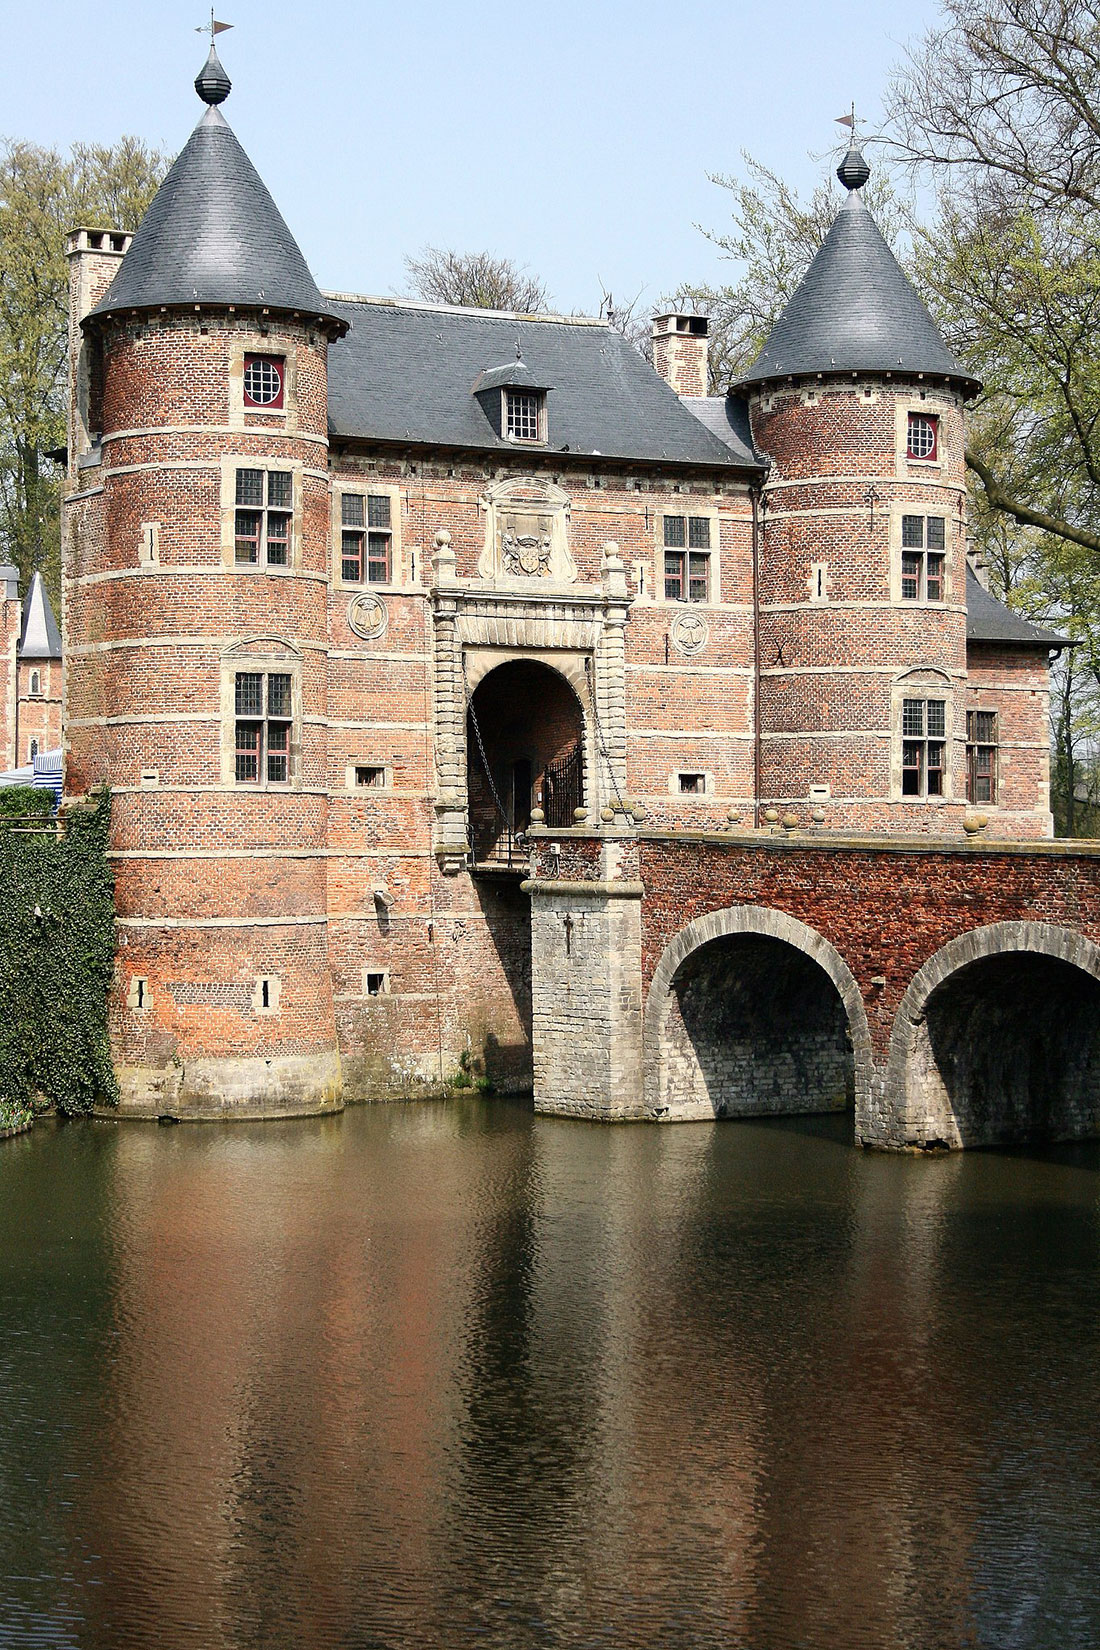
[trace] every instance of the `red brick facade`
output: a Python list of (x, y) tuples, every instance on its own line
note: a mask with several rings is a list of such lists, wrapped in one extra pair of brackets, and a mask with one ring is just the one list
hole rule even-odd
[[(493, 826), (495, 802), (469, 749), (468, 700), (475, 690), (498, 787), (526, 761), (532, 787), (513, 824), (542, 802), (547, 765), (577, 752), (589, 821), (632, 813), (654, 827), (709, 830), (762, 823), (768, 811), (833, 830), (959, 836), (967, 816), (967, 709), (997, 716), (996, 796), (981, 808), (990, 836), (1047, 835), (1045, 655), (966, 649), (963, 407), (950, 387), (876, 377), (794, 384), (751, 399), (754, 439), (771, 470), (550, 451), (486, 452), (329, 436), (327, 360), (342, 342), (320, 322), (224, 305), (117, 314), (80, 329), (126, 249), (79, 231), (72, 242), (73, 386), (65, 556), (67, 794), (111, 783), (121, 949), (112, 1023), (126, 1106), (133, 1111), (239, 1115), (328, 1108), (346, 1098), (422, 1092), (482, 1066), (499, 1088), (531, 1082), (529, 903), (479, 839), (470, 806)], [(553, 580), (501, 572), (498, 515), (534, 501), (553, 519)], [(904, 794), (902, 716), (907, 701), (941, 705), (946, 727), (926, 765), (943, 760), (942, 794)], [(944, 523), (940, 583), (902, 593), (902, 516)], [(241, 390), (247, 357), (276, 360), (284, 386), (276, 409), (256, 410)], [(935, 458), (906, 459), (908, 413), (939, 420)], [(666, 551), (695, 546), (691, 590), (666, 589)], [(261, 551), (242, 559), (241, 503)]]

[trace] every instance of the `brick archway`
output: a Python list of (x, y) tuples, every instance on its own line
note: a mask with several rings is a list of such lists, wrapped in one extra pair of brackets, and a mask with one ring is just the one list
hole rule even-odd
[[(903, 995), (894, 1020), (884, 1081), (884, 1144), (903, 1147), (955, 1146), (996, 1143), (1019, 1137), (1011, 1117), (985, 1121), (986, 1134), (982, 1135), (966, 1092), (965, 1076), (952, 1087), (957, 1062), (948, 1059), (948, 1075), (943, 1075), (944, 1055), (936, 1049), (937, 1027), (929, 1022), (952, 1000), (947, 994), (954, 981), (962, 992), (968, 980), (981, 980), (982, 965), (989, 965), (986, 989), (994, 1001), (996, 981), (992, 971), (1000, 960), (1007, 966), (1030, 957), (1061, 969), (1061, 978), (1072, 983), (1071, 969), (1097, 983), (1097, 1001), (1100, 1005), (1100, 947), (1081, 934), (1052, 924), (1010, 921), (977, 928), (947, 943), (922, 966)], [(1077, 1101), (1071, 1094), (1063, 1105), (1064, 1119), (1053, 1126), (1057, 1138), (1075, 1131), (1068, 1120), (1091, 1109), (1092, 1126), (1082, 1125), (1080, 1133), (1094, 1133), (1100, 1123), (1100, 1101), (1083, 1093)], [(1075, 1015), (1067, 1003), (1059, 1016), (1075, 1031)], [(1043, 1002), (1033, 1003), (1033, 1016), (1042, 1015)]]
[[(784, 912), (760, 906), (744, 905), (716, 911), (691, 921), (668, 943), (658, 962), (646, 1001), (643, 1036), (644, 1086), (648, 1112), (668, 1115), (664, 1092), (665, 1080), (666, 1030), (675, 980), (685, 962), (705, 946), (723, 938), (746, 937), (781, 942), (817, 966), (833, 985), (841, 1003), (851, 1041), (857, 1138), (863, 1136), (868, 1126), (873, 1090), (873, 1062), (871, 1040), (862, 994), (853, 974), (835, 947), (815, 930)], [(702, 1110), (689, 1115), (705, 1116)]]

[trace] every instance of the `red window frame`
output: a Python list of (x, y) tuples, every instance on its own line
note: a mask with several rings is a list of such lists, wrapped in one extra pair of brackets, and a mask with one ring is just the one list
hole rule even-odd
[[(919, 462), (935, 462), (938, 458), (939, 415), (912, 411), (908, 413), (907, 428), (906, 457)], [(929, 451), (921, 452), (914, 450), (914, 438), (916, 433), (926, 428), (931, 432), (931, 446)]]
[[(250, 353), (246, 353), (244, 359), (244, 372), (243, 393), (244, 405), (249, 408), (262, 411), (280, 411), (285, 409), (286, 357)], [(250, 367), (261, 368), (266, 365), (275, 371), (278, 378), (278, 394), (273, 398), (268, 400), (256, 399), (248, 387), (249, 371)]]
[(365, 494), (347, 493), (342, 496), (341, 515), (341, 580), (345, 583), (390, 583), (392, 579), (392, 502), (389, 494)]
[(235, 783), (239, 785), (287, 785), (290, 781), (292, 710), (292, 682), (289, 674), (282, 672), (238, 671), (235, 680)]

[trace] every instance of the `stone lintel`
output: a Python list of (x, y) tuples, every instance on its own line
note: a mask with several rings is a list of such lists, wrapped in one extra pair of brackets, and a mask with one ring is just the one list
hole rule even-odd
[(630, 899), (640, 899), (644, 897), (644, 885), (637, 881), (585, 881), (564, 879), (550, 880), (536, 880), (524, 880), (520, 885), (521, 891), (529, 895), (553, 897), (567, 895), (573, 896)]

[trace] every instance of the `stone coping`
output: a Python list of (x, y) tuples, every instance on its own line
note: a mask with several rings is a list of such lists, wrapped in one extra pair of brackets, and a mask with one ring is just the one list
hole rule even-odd
[(1038, 839), (1022, 841), (976, 837), (853, 835), (814, 833), (726, 830), (658, 829), (646, 826), (594, 828), (590, 826), (555, 828), (533, 825), (528, 828), (528, 839), (541, 842), (547, 839), (584, 840), (636, 840), (652, 842), (693, 843), (730, 848), (772, 851), (802, 850), (910, 853), (942, 853), (969, 856), (980, 854), (1053, 858), (1100, 858), (1100, 839)]
[(611, 898), (638, 899), (644, 897), (645, 889), (641, 881), (587, 881), (562, 879), (550, 880), (524, 880), (520, 885), (521, 892), (528, 894), (575, 896), (579, 894), (587, 896)]

